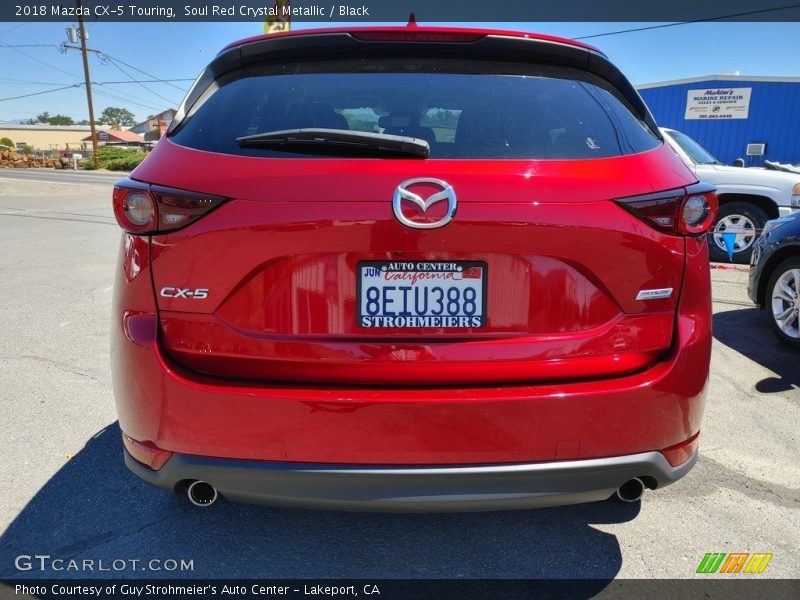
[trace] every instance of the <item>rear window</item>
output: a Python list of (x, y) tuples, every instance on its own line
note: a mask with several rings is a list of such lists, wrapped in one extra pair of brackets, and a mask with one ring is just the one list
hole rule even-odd
[(303, 128), (328, 128), (411, 136), (429, 141), (431, 158), (488, 159), (579, 159), (611, 157), (641, 152), (657, 147), (658, 139), (610, 84), (588, 73), (571, 69), (509, 63), (466, 61), (368, 59), (249, 67), (221, 77), (204, 93), (171, 135), (176, 143), (196, 149), (227, 154), (270, 157), (298, 157), (297, 153), (269, 148), (240, 148), (235, 138), (264, 132)]

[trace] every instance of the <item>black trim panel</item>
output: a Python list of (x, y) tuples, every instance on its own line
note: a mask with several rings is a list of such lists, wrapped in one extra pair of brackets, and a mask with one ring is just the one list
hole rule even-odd
[(212, 458), (181, 454), (174, 454), (159, 471), (153, 471), (135, 460), (125, 451), (125, 462), (131, 471), (146, 482), (173, 492), (189, 479), (209, 482), (225, 497), (234, 501), (301, 508), (319, 508), (340, 510), (414, 512), (501, 510), (563, 505), (605, 500), (614, 494), (618, 487), (634, 477), (649, 477), (659, 488), (671, 484), (686, 474), (696, 462), (698, 453), (678, 467), (672, 467), (659, 451), (607, 458), (496, 465), (417, 467), (312, 464)]

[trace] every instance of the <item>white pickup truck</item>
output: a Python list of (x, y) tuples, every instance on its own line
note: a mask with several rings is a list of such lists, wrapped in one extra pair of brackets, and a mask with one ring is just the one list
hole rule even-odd
[(722, 233), (727, 232), (736, 234), (733, 252), (733, 261), (737, 263), (749, 263), (754, 242), (760, 234), (766, 221), (780, 217), (800, 208), (800, 174), (762, 168), (749, 168), (723, 165), (693, 139), (679, 131), (661, 128), (664, 138), (677, 154), (696, 174), (697, 178), (717, 186), (720, 206), (719, 215), (709, 234), (709, 248), (712, 261), (728, 262), (728, 253)]

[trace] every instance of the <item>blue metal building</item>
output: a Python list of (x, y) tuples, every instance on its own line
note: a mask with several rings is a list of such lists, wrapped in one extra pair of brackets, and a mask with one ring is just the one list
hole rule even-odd
[(746, 166), (761, 166), (765, 159), (785, 163), (800, 163), (800, 77), (752, 77), (736, 75), (715, 75), (639, 85), (637, 89), (648, 105), (660, 126), (680, 130), (696, 140), (724, 164), (731, 164), (736, 158), (744, 158)]

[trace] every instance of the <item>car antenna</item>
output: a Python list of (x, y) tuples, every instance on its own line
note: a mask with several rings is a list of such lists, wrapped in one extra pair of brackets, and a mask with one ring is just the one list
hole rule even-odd
[(414, 12), (412, 11), (409, 16), (409, 21), (408, 19), (407, 27), (416, 27), (417, 23)]

